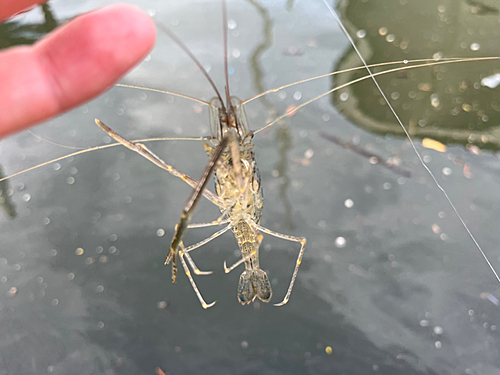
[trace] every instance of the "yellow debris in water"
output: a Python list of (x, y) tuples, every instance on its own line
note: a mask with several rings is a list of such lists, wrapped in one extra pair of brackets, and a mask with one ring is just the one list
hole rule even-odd
[(325, 350), (326, 354), (330, 355), (334, 352), (333, 351), (332, 347), (328, 346), (325, 348)]
[(428, 138), (424, 138), (422, 141), (422, 143), (423, 147), (435, 150), (439, 152), (445, 152), (447, 148), (444, 144), (438, 141)]

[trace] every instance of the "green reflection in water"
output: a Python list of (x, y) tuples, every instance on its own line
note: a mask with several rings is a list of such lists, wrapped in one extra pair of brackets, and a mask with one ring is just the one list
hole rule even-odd
[[(58, 26), (58, 22), (54, 16), (48, 3), (39, 6), (44, 16), (44, 22), (37, 24), (26, 24), (15, 20), (3, 23), (0, 23), (0, 49), (3, 49), (18, 45), (29, 45), (34, 43)], [(9, 180), (0, 182), (0, 206), (9, 218), (15, 218), (17, 215), (16, 207), (12, 199), (12, 191)], [(0, 165), (0, 178), (5, 177), (3, 170)]]
[[(499, 56), (500, 21), (498, 3), (472, 0), (436, 2), (432, 0), (424, 0), (416, 2), (403, 0), (366, 1), (341, 2), (338, 8), (342, 19), (368, 64), (426, 58)], [(382, 75), (377, 78), (398, 114), (412, 136), (419, 138), (429, 137), (445, 143), (464, 144), (474, 144), (482, 148), (500, 149), (500, 87), (486, 87), (483, 80), (500, 72), (500, 65), (496, 61), (484, 62), (451, 64), (415, 69)], [(332, 97), (333, 103), (343, 114), (368, 131), (380, 134), (390, 133), (403, 136), (403, 132), (371, 80), (365, 80), (337, 92)], [(348, 48), (334, 70), (348, 69), (361, 64), (352, 48)], [(364, 76), (366, 72), (361, 70), (334, 77), (336, 86)], [(374, 68), (374, 74), (386, 68)]]
[(44, 20), (42, 23), (26, 24), (15, 20), (0, 24), (0, 49), (2, 49), (18, 45), (26, 45), (33, 44), (45, 35), (55, 29), (59, 24), (54, 15), (48, 3), (39, 6), (44, 16)]

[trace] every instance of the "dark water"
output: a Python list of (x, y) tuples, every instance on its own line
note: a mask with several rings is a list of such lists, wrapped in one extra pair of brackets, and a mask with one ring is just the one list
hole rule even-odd
[[(348, 100), (325, 96), (269, 131), (255, 137), (257, 159), (261, 169), (265, 198), (263, 226), (308, 239), (307, 249), (290, 302), (280, 309), (263, 303), (242, 307), (236, 300), (238, 269), (226, 276), (221, 264), (237, 260), (235, 240), (228, 233), (192, 254), (199, 267), (215, 274), (195, 278), (207, 301), (218, 300), (213, 309), (202, 310), (184, 274), (172, 285), (170, 268), (162, 266), (174, 225), (191, 189), (133, 153), (119, 147), (89, 153), (13, 178), (7, 191), (10, 213), (15, 206), (16, 217), (0, 216), (0, 374), (154, 374), (157, 367), (170, 374), (500, 374), (498, 285), (447, 203), (396, 129), (385, 135), (362, 126), (393, 123), (370, 81), (348, 92)], [(481, 79), (500, 72), (498, 63), (470, 63), (442, 72), (433, 68), (379, 79), (386, 94), (399, 93), (394, 106), (407, 124), (425, 119), (424, 130), (447, 124), (440, 142), (449, 142), (444, 153), (421, 147), (420, 138), (431, 135), (414, 132), (418, 147), (496, 267), (500, 267), (498, 244), (499, 164), (495, 151), (498, 89), (482, 86)], [(347, 61), (359, 65), (345, 38), (320, 2), (266, 2), (265, 7), (242, 1), (229, 2), (231, 90), (242, 99), (267, 89), (348, 66)], [(369, 63), (431, 57), (440, 51), (443, 57), (497, 56), (495, 37), (500, 31), (500, 25), (494, 2), (457, 1), (440, 3), (422, 1), (417, 8), (404, 1), (343, 2), (340, 10), (351, 31), (365, 30), (364, 45)], [(59, 146), (86, 147), (110, 142), (92, 122), (96, 116), (129, 138), (208, 134), (208, 112), (191, 101), (116, 87), (98, 99), (32, 130), (42, 141), (27, 132), (0, 142), (1, 165), (7, 175), (72, 151)], [(138, 4), (174, 30), (206, 66), (217, 83), (223, 87), (220, 3), (145, 1)], [(122, 82), (176, 91), (208, 100), (214, 95), (194, 65), (166, 36), (160, 34), (154, 52)], [(253, 129), (287, 109), (332, 88), (332, 79), (325, 78), (249, 104), (247, 111)], [(285, 295), (299, 246), (265, 236), (260, 261), (271, 277), (275, 304)], [(200, 143), (175, 141), (150, 145), (167, 161), (195, 178), (201, 174), (207, 160)], [(51, 2), (54, 18), (60, 22), (104, 3)], [(359, 151), (401, 160), (400, 170), (371, 164)], [(196, 223), (215, 219), (218, 209), (203, 201), (195, 217)], [(190, 230), (185, 242), (190, 245), (212, 234), (209, 229)], [(465, 130), (491, 132), (463, 143), (452, 135)], [(20, 19), (21, 25), (42, 23), (44, 15), (38, 9)], [(324, 139), (321, 131), (338, 137), (344, 147)], [(467, 35), (435, 43), (460, 29)], [(406, 50), (394, 46), (405, 38), (410, 41)], [(345, 118), (363, 118), (357, 125)], [(481, 47), (474, 52), (469, 47), (476, 42)]]

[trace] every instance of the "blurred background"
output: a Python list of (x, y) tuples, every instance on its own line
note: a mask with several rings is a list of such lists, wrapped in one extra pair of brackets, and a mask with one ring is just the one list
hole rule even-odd
[[(215, 273), (194, 278), (207, 302), (217, 300), (215, 307), (203, 311), (185, 275), (180, 271), (177, 284), (171, 284), (171, 269), (162, 265), (178, 218), (191, 188), (122, 146), (95, 151), (54, 163), (0, 183), (0, 313), (0, 374), (500, 374), (500, 286), (444, 198), (422, 166), (372, 81), (368, 79), (326, 95), (254, 137), (255, 153), (261, 170), (265, 201), (262, 224), (272, 230), (308, 238), (306, 251), (290, 301), (284, 308), (257, 302), (241, 307), (235, 298), (241, 268), (224, 275), (223, 262), (233, 263), (240, 256), (235, 239), (229, 232), (191, 254), (199, 267)], [(427, 166), (433, 171), (496, 268), (500, 269), (498, 224), (500, 203), (499, 188), (500, 63), (479, 60), (406, 69), (376, 77), (412, 137)], [(362, 66), (348, 41), (321, 1), (233, 1), (228, 2), (229, 54), (231, 93), (243, 99), (298, 80)], [(346, 1), (333, 4), (368, 64), (399, 63), (374, 68), (374, 72), (416, 65), (411, 60), (424, 59), (499, 57), (500, 7), (494, 0)], [(208, 110), (196, 103), (159, 93), (115, 87), (99, 98), (64, 115), (0, 142), (0, 166), (5, 176), (75, 151), (112, 142), (93, 122), (96, 117), (130, 139), (209, 135)], [(220, 1), (136, 1), (130, 0), (171, 29), (191, 49), (223, 91), (222, 14)], [(208, 100), (215, 95), (193, 62), (161, 31), (154, 51), (121, 82), (172, 91)], [(0, 25), (0, 47), (32, 43), (69, 19), (113, 1), (65, 1), (55, 0)], [(246, 108), (252, 130), (327, 90), (367, 75), (362, 68), (297, 85), (249, 103)], [(261, 248), (261, 267), (267, 271), (273, 285), (273, 304), (283, 300), (300, 246), (265, 235)], [(170, 141), (147, 144), (164, 159), (193, 178), (199, 178), (207, 161), (201, 142)], [(219, 211), (208, 202), (201, 202), (193, 222), (216, 220)], [(184, 243), (191, 244), (210, 236), (212, 229), (189, 230)]]

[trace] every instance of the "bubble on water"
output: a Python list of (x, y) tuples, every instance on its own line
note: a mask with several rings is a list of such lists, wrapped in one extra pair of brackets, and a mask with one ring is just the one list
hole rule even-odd
[(439, 349), (440, 347), (441, 349), (442, 345), (441, 341), (436, 341), (435, 343), (435, 347)]
[(70, 273), (68, 275), (67, 274), (68, 280), (73, 280), (75, 279), (75, 275), (74, 273)]
[(104, 322), (100, 321), (101, 322), (98, 322), (97, 326), (99, 329), (103, 329), (105, 325)]
[(159, 237), (161, 237), (165, 235), (165, 231), (164, 230), (160, 228), (160, 230), (159, 228), (156, 232), (156, 235)]
[(380, 29), (379, 27), (379, 31), (378, 29), (380, 35), (385, 36), (387, 34), (388, 30), (386, 27), (381, 27)]
[(387, 182), (383, 184), (383, 189), (386, 190), (390, 190), (392, 187), (391, 183)]
[(424, 155), (423, 157), (423, 161), (426, 163), (428, 163), (432, 161), (432, 160), (431, 156), (427, 155)]
[(404, 65), (405, 64), (408, 64), (409, 62), (409, 61), (405, 59), (406, 60), (403, 60)]
[(228, 24), (227, 25), (229, 30), (233, 30), (237, 27), (237, 23), (236, 21), (231, 19), (232, 20), (228, 20)]
[(330, 120), (330, 115), (326, 113), (322, 115), (322, 120), (326, 122)]
[(67, 183), (71, 185), (75, 183), (75, 178), (72, 177), (68, 177), (66, 180)]
[(361, 29), (356, 32), (356, 36), (361, 39), (365, 37), (366, 35), (366, 31), (363, 29)]
[(348, 94), (344, 92), (344, 94), (343, 92), (340, 96), (341, 101), (347, 101), (349, 97), (349, 95)]
[(346, 208), (350, 208), (353, 207), (354, 203), (352, 199), (346, 199), (344, 203), (344, 204)]
[(109, 258), (107, 256), (103, 255), (99, 257), (99, 262), (103, 263), (107, 263)]
[(232, 53), (231, 53), (234, 58), (239, 58), (241, 55), (241, 51), (238, 49), (233, 49)]
[(300, 100), (302, 97), (302, 95), (300, 91), (296, 91), (295, 93), (294, 91), (293, 97), (296, 101)]
[(96, 253), (97, 253), (99, 254), (103, 252), (104, 250), (102, 246), (100, 246), (96, 247), (96, 251), (95, 249)]
[(335, 239), (335, 246), (338, 248), (344, 248), (346, 245), (346, 239), (344, 237), (340, 236)]
[(43, 223), (44, 225), (48, 225), (50, 223), (50, 219), (47, 217), (43, 219)]
[(116, 253), (117, 252), (117, 248), (114, 246), (110, 246), (108, 250), (109, 253), (112, 254)]
[(248, 349), (249, 345), (247, 341), (242, 341), (241, 344), (242, 349)]
[(393, 100), (397, 100), (400, 96), (400, 93), (398, 92), (393, 92), (392, 94), (391, 92), (391, 97)]
[(15, 297), (13, 296), (17, 295), (18, 289), (15, 287), (11, 287), (8, 292), (9, 293), (7, 293), (9, 297)]
[(59, 300), (57, 299), (53, 299), (51, 302), (51, 303), (53, 306), (57, 306), (59, 304)]
[(75, 254), (79, 256), (83, 255), (84, 253), (84, 249), (82, 248), (78, 248), (75, 250)]
[(119, 237), (115, 234), (111, 234), (109, 238), (111, 240), (109, 241), (115, 242), (118, 238)]
[(61, 164), (59, 163), (54, 163), (53, 166), (52, 166), (55, 171), (57, 171), (61, 169)]
[(166, 301), (159, 301), (157, 304), (157, 308), (160, 309), (165, 309), (168, 305)]
[(445, 212), (441, 211), (438, 213), (438, 217), (442, 218), (442, 219), (446, 217), (446, 216)]
[(19, 264), (15, 264), (14, 263), (13, 268), (15, 271), (19, 271), (21, 270), (21, 266)]
[(52, 249), (50, 252), (51, 257), (52, 256), (56, 256), (58, 253), (56, 249)]
[(446, 176), (448, 176), (452, 174), (452, 169), (448, 167), (446, 167), (442, 169), (442, 173)]
[(427, 320), (421, 320), (419, 323), (421, 327), (427, 327), (429, 323), (429, 321)]
[(31, 195), (29, 194), (24, 194), (22, 197), (22, 199), (26, 202), (30, 201), (31, 197)]
[(390, 34), (386, 36), (386, 41), (389, 42), (394, 42), (395, 40), (395, 36), (394, 34)]
[(96, 288), (96, 292), (100, 293), (104, 291), (104, 286), (100, 285), (99, 284)]

